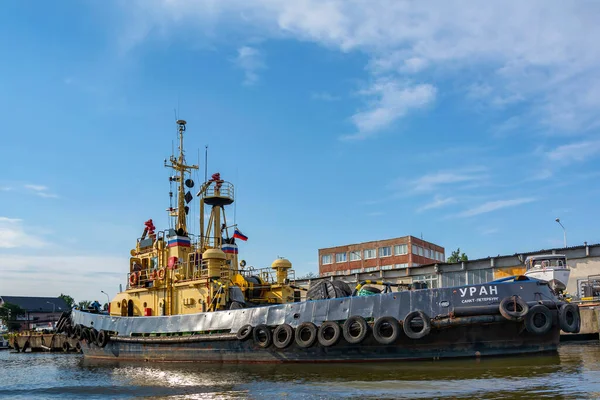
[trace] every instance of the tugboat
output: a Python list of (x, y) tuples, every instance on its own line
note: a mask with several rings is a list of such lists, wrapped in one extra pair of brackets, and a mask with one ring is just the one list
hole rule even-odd
[[(127, 288), (111, 300), (107, 314), (96, 310), (75, 310), (61, 317), (56, 329), (80, 340), (82, 352), (86, 358), (119, 360), (242, 363), (249, 362), (347, 362), (424, 359), (515, 354), (557, 350), (560, 330), (577, 333), (580, 324), (579, 309), (556, 295), (546, 282), (524, 276), (516, 276), (484, 284), (435, 289), (422, 286), (363, 281), (353, 291), (342, 281), (320, 281), (303, 296), (295, 284), (291, 261), (278, 257), (269, 268), (256, 269), (238, 258), (237, 240), (248, 240), (235, 225), (228, 225), (225, 209), (235, 201), (234, 186), (215, 173), (201, 185), (196, 195), (199, 205), (200, 231), (197, 236), (188, 231), (188, 214), (194, 197), (190, 191), (195, 185), (190, 175), (199, 166), (186, 164), (183, 143), (186, 121), (178, 120), (179, 152), (164, 163), (176, 173), (168, 179), (176, 186), (176, 206), (166, 209), (173, 218), (172, 227), (158, 232), (151, 219), (145, 222), (143, 231), (131, 253), (127, 277)], [(365, 290), (364, 285), (379, 285), (386, 289), (380, 292)], [(207, 206), (211, 213), (205, 218)]]

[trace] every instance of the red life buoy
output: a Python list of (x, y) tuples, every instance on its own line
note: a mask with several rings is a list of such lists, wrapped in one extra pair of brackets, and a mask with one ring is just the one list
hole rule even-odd
[(139, 272), (135, 272), (131, 274), (130, 275), (129, 281), (131, 286), (135, 286), (138, 282), (138, 276)]

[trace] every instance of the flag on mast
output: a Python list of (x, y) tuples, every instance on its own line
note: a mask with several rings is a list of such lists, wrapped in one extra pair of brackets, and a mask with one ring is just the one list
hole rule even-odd
[(243, 241), (247, 241), (248, 237), (240, 232), (237, 228), (234, 230), (234, 234), (233, 237), (239, 239)]

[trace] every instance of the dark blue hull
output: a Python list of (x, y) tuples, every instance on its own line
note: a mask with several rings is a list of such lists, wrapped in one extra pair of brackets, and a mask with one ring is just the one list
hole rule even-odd
[(288, 348), (280, 350), (271, 345), (267, 348), (261, 348), (250, 339), (243, 341), (232, 338), (222, 337), (218, 340), (200, 339), (196, 341), (180, 341), (175, 336), (172, 343), (158, 343), (149, 338), (141, 338), (137, 341), (126, 341), (112, 340), (103, 349), (94, 344), (83, 343), (82, 348), (86, 357), (97, 359), (105, 359), (137, 361), (184, 362), (261, 363), (281, 363), (285, 362), (300, 363), (325, 362), (370, 362), (488, 356), (556, 351), (559, 341), (559, 329), (556, 325), (545, 335), (537, 335), (527, 332), (521, 322), (507, 322), (433, 329), (429, 335), (420, 339), (410, 339), (405, 336), (400, 337), (395, 343), (388, 345), (379, 344), (370, 333), (361, 344), (349, 344), (342, 337), (337, 344), (330, 347), (324, 347), (318, 343), (308, 348), (300, 348), (293, 342)]

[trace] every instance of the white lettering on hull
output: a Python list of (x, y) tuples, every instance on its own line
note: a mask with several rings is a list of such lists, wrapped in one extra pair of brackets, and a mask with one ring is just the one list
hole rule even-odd
[(459, 290), (461, 297), (470, 296), (468, 297), (481, 296), (489, 296), (498, 294), (498, 289), (496, 285), (490, 285), (488, 286), (483, 286), (477, 287), (473, 286), (471, 287), (459, 288)]

